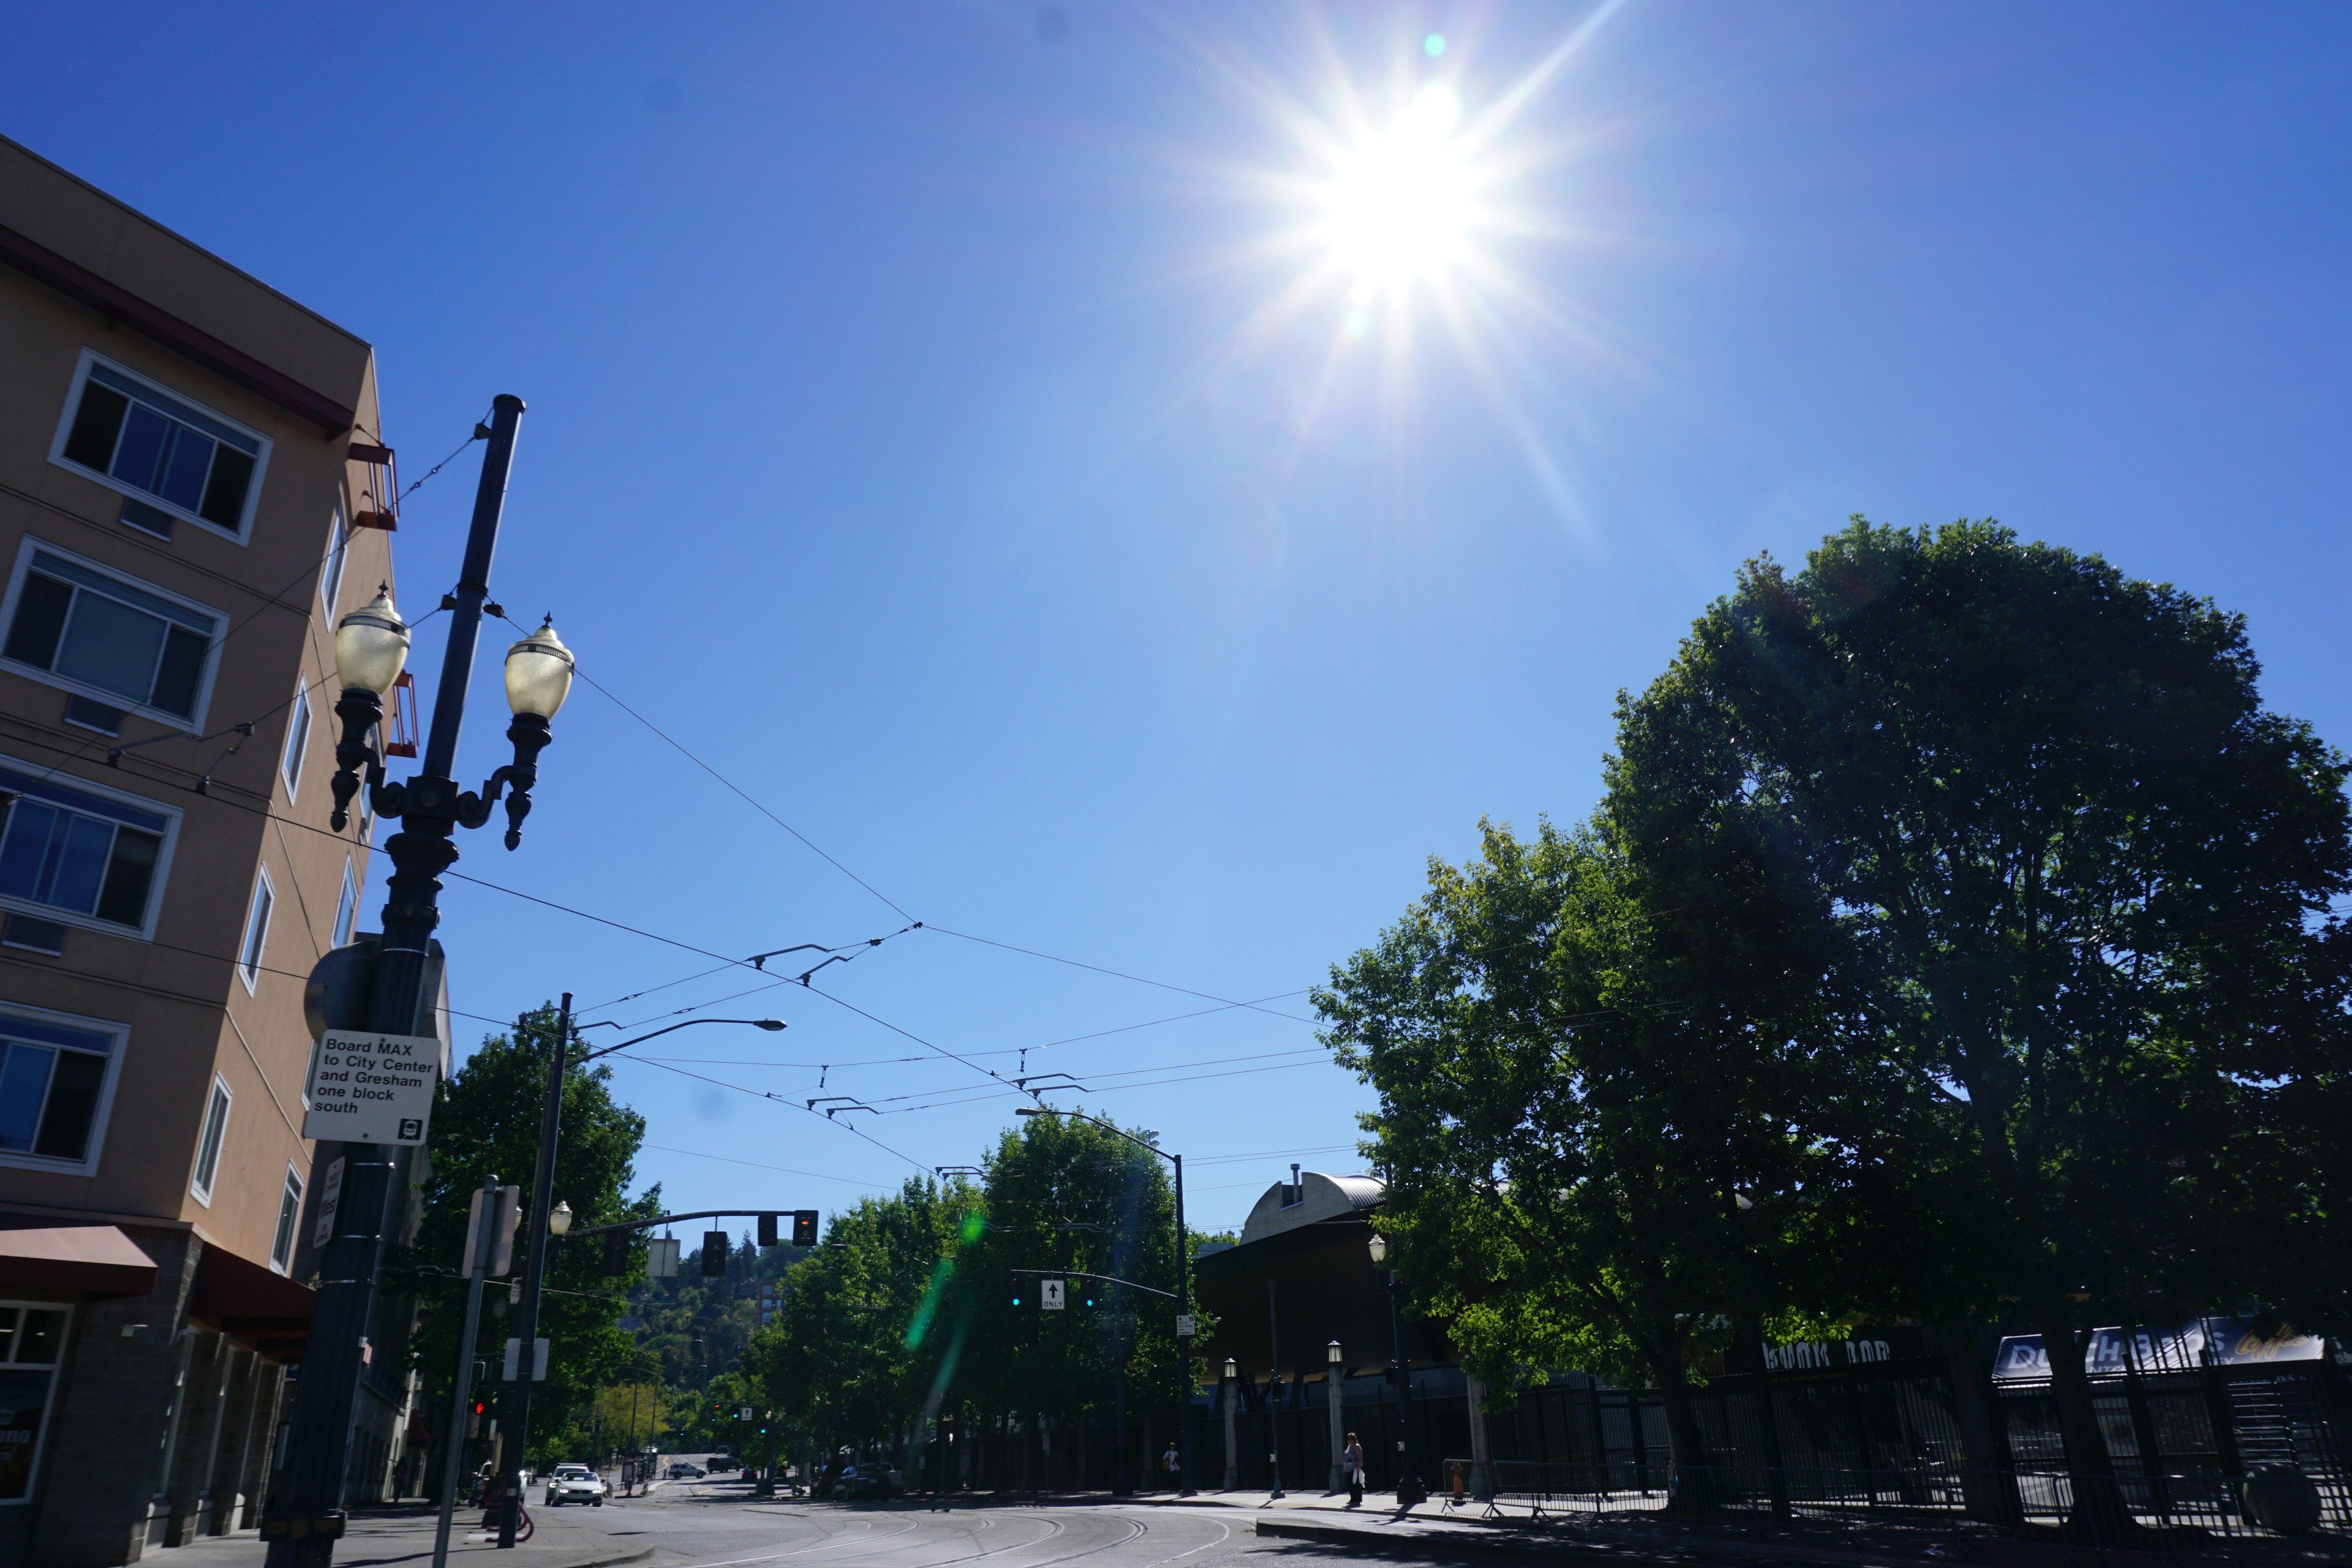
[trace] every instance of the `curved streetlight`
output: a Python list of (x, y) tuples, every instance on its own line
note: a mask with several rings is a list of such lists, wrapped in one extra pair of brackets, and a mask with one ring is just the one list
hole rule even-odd
[[(572, 1218), (568, 1205), (554, 1205), (551, 1190), (559, 1140), (562, 1085), (568, 1067), (605, 1057), (684, 1027), (712, 1024), (743, 1025), (772, 1032), (787, 1027), (782, 1020), (698, 1018), (682, 1021), (631, 1039), (570, 1057), (572, 1039), (581, 1027), (621, 1026), (608, 1022), (576, 1026), (571, 1020), (571, 994), (564, 994), (543, 1096), (541, 1129), (531, 1191), (532, 1215), (524, 1233), (530, 1237), (517, 1334), (522, 1346), (524, 1371), (530, 1369), (550, 1238), (562, 1238)], [(533, 1382), (527, 1374), (515, 1384), (514, 1443), (508, 1460), (506, 1483), (509, 1497), (520, 1500), (520, 1468), (528, 1436)], [(549, 689), (553, 681), (546, 670), (530, 672), (527, 679)], [(562, 681), (568, 686), (568, 668)], [(502, 1539), (509, 1525), (501, 1523)]]
[[(1412, 1507), (1427, 1499), (1427, 1492), (1413, 1467), (1412, 1394), (1408, 1356), (1402, 1324), (1402, 1300), (1405, 1286), (1400, 1275), (1391, 1269), (1388, 1276), (1388, 1291), (1391, 1309), (1393, 1350), (1400, 1395), (1400, 1449), (1402, 1458), (1396, 1492), (1400, 1507)], [(1367, 1250), (1376, 1269), (1384, 1264), (1390, 1248), (1385, 1239), (1375, 1231), (1367, 1241)]]
[[(1016, 1116), (1064, 1116), (1091, 1123), (1150, 1153), (1171, 1162), (1173, 1167), (1174, 1223), (1179, 1280), (1177, 1311), (1180, 1319), (1192, 1317), (1189, 1234), (1184, 1220), (1183, 1162), (1181, 1155), (1165, 1151), (1109, 1121), (1084, 1113), (1037, 1105), (1016, 1108)], [(1194, 1440), (1192, 1419), (1192, 1335), (1179, 1332), (1178, 1339), (1181, 1366), (1181, 1496), (1196, 1496), (1192, 1468)]]

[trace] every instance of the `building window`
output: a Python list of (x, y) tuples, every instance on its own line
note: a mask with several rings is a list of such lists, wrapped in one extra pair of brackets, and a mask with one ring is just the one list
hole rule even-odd
[(0, 1163), (90, 1173), (95, 1168), (114, 1062), (125, 1030), (121, 1027), (35, 1009), (0, 1011)]
[(239, 948), (238, 969), (248, 994), (256, 988), (274, 902), (274, 890), (265, 868), (257, 870), (254, 895), (243, 940)]
[(143, 503), (241, 540), (245, 537), (271, 447), (268, 437), (195, 405), (146, 379), (85, 349), (52, 448), (50, 459)]
[(298, 789), (311, 722), (311, 710), (307, 692), (307, 679), (299, 680), (290, 710), (285, 751), (280, 763), (290, 802)]
[(199, 1201), (209, 1206), (233, 1097), (224, 1079), (215, 1076), (197, 1153), (191, 1190)]
[(62, 1356), (70, 1310), (49, 1303), (0, 1303), (0, 1407), (12, 1413), (5, 1427), (0, 1427), (0, 1505), (29, 1500), (46, 1430), (57, 1366)]
[(226, 616), (27, 538), (9, 589), (5, 613), (7, 629), (0, 658), (48, 682), (185, 729), (193, 726), (208, 695), (217, 635)]
[(358, 906), (358, 890), (351, 863), (347, 858), (342, 876), (341, 888), (330, 946), (338, 947), (348, 944), (351, 941)]
[(89, 786), (0, 762), (0, 905), (84, 917), (79, 922), (118, 933), (148, 935), (178, 815)]
[(323, 563), (320, 582), (323, 608), (331, 618), (339, 605), (340, 590), (346, 561), (351, 532), (339, 502), (331, 513), (329, 549)]
[(289, 1163), (286, 1173), (279, 1212), (270, 1254), (271, 1267), (281, 1274), (290, 1268), (304, 1192), (304, 1183), (297, 1168)]

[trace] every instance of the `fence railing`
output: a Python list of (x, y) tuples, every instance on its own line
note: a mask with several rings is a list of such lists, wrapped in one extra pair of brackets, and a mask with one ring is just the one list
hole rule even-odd
[[(2343, 1478), (2270, 1466), (2242, 1479), (2209, 1472), (2129, 1474), (2080, 1483), (2061, 1470), (1969, 1470), (1942, 1467), (1895, 1469), (1683, 1467), (1664, 1471), (1662, 1484), (1639, 1486), (1622, 1465), (1495, 1459), (1486, 1466), (1491, 1499), (1475, 1499), (1495, 1512), (1515, 1504), (1540, 1515), (1632, 1516), (1672, 1511), (1679, 1517), (1828, 1521), (1843, 1526), (1948, 1531), (1975, 1527), (2053, 1534), (2080, 1545), (2191, 1548), (2203, 1544), (2299, 1538), (2352, 1545), (2352, 1486)], [(1452, 1482), (1460, 1476), (1467, 1502), (1477, 1489), (1476, 1467), (1468, 1459), (1446, 1459), (1439, 1466), (1439, 1500), (1453, 1504)]]

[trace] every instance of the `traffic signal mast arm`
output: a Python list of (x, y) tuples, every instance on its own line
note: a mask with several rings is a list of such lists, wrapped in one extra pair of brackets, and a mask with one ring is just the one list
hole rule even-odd
[(567, 1238), (599, 1235), (611, 1232), (642, 1229), (692, 1220), (723, 1217), (758, 1218), (790, 1214), (798, 1218), (805, 1215), (813, 1223), (818, 1211), (747, 1210), (743, 1211), (695, 1211), (589, 1227), (571, 1227), (565, 1234)]
[(1176, 1293), (1143, 1285), (1115, 1277), (1068, 1269), (1011, 1268), (1008, 1272), (1017, 1275), (1094, 1280), (1143, 1292), (1171, 1300), (1178, 1300)]

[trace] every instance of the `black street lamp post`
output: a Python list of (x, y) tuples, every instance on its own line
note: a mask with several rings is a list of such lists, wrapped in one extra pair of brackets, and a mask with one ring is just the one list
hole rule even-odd
[[(408, 652), (409, 634), (386, 592), (338, 624), (335, 639), (342, 733), (337, 747), (331, 823), (341, 832), (364, 777), (374, 810), (401, 827), (383, 846), (393, 865), (368, 1013), (371, 1029), (397, 1036), (416, 1034), (443, 873), (457, 858), (454, 829), (482, 826), (509, 785), (507, 847), (516, 847), (551, 721), (568, 689), (572, 659), (549, 626), (510, 648), (505, 668), (515, 762), (498, 770), (480, 794), (459, 791), (452, 773), (523, 402), (509, 394), (497, 396), (459, 580), (448, 604), (453, 611), (423, 766), (405, 783), (388, 783), (373, 739)], [(342, 1531), (348, 1454), (395, 1168), (383, 1144), (320, 1142), (320, 1162), (345, 1161), (345, 1174), (330, 1238), (320, 1253), (320, 1279), (290, 1437), (286, 1481), (263, 1520), (268, 1568), (324, 1568)]]
[[(1400, 1274), (1390, 1270), (1387, 1284), (1391, 1320), (1392, 1341), (1400, 1395), (1400, 1471), (1396, 1492), (1400, 1507), (1412, 1507), (1426, 1500), (1428, 1493), (1415, 1468), (1416, 1451), (1413, 1445), (1410, 1366), (1402, 1321), (1402, 1306), (1406, 1289)], [(1384, 1261), (1389, 1248), (1384, 1238), (1375, 1233), (1368, 1243), (1370, 1258), (1377, 1269)]]
[[(1173, 1170), (1174, 1223), (1179, 1280), (1177, 1311), (1181, 1319), (1192, 1316), (1189, 1234), (1184, 1222), (1183, 1162), (1181, 1155), (1164, 1151), (1107, 1121), (1078, 1112), (1060, 1110), (1047, 1106), (1019, 1107), (1017, 1116), (1050, 1115), (1064, 1116), (1090, 1122), (1159, 1157), (1171, 1161)], [(1180, 1333), (1181, 1412), (1181, 1493), (1183, 1497), (1196, 1495), (1193, 1483), (1192, 1336)]]
[[(551, 1052), (542, 1107), (542, 1121), (531, 1192), (523, 1291), (515, 1333), (520, 1345), (512, 1430), (515, 1436), (504, 1474), (506, 1503), (499, 1523), (499, 1546), (512, 1548), (521, 1506), (520, 1471), (525, 1461), (536, 1361), (536, 1334), (550, 1236), (560, 1237), (570, 1226), (569, 1205), (557, 1209), (552, 1201), (555, 1160), (561, 1128), (562, 1094), (570, 1058), (572, 994), (562, 997), (556, 1037)], [(580, 1053), (575, 1061), (580, 1066), (683, 1027), (710, 1024), (747, 1025), (773, 1032), (786, 1027), (782, 1021), (700, 1018), (670, 1025), (633, 1039)]]

